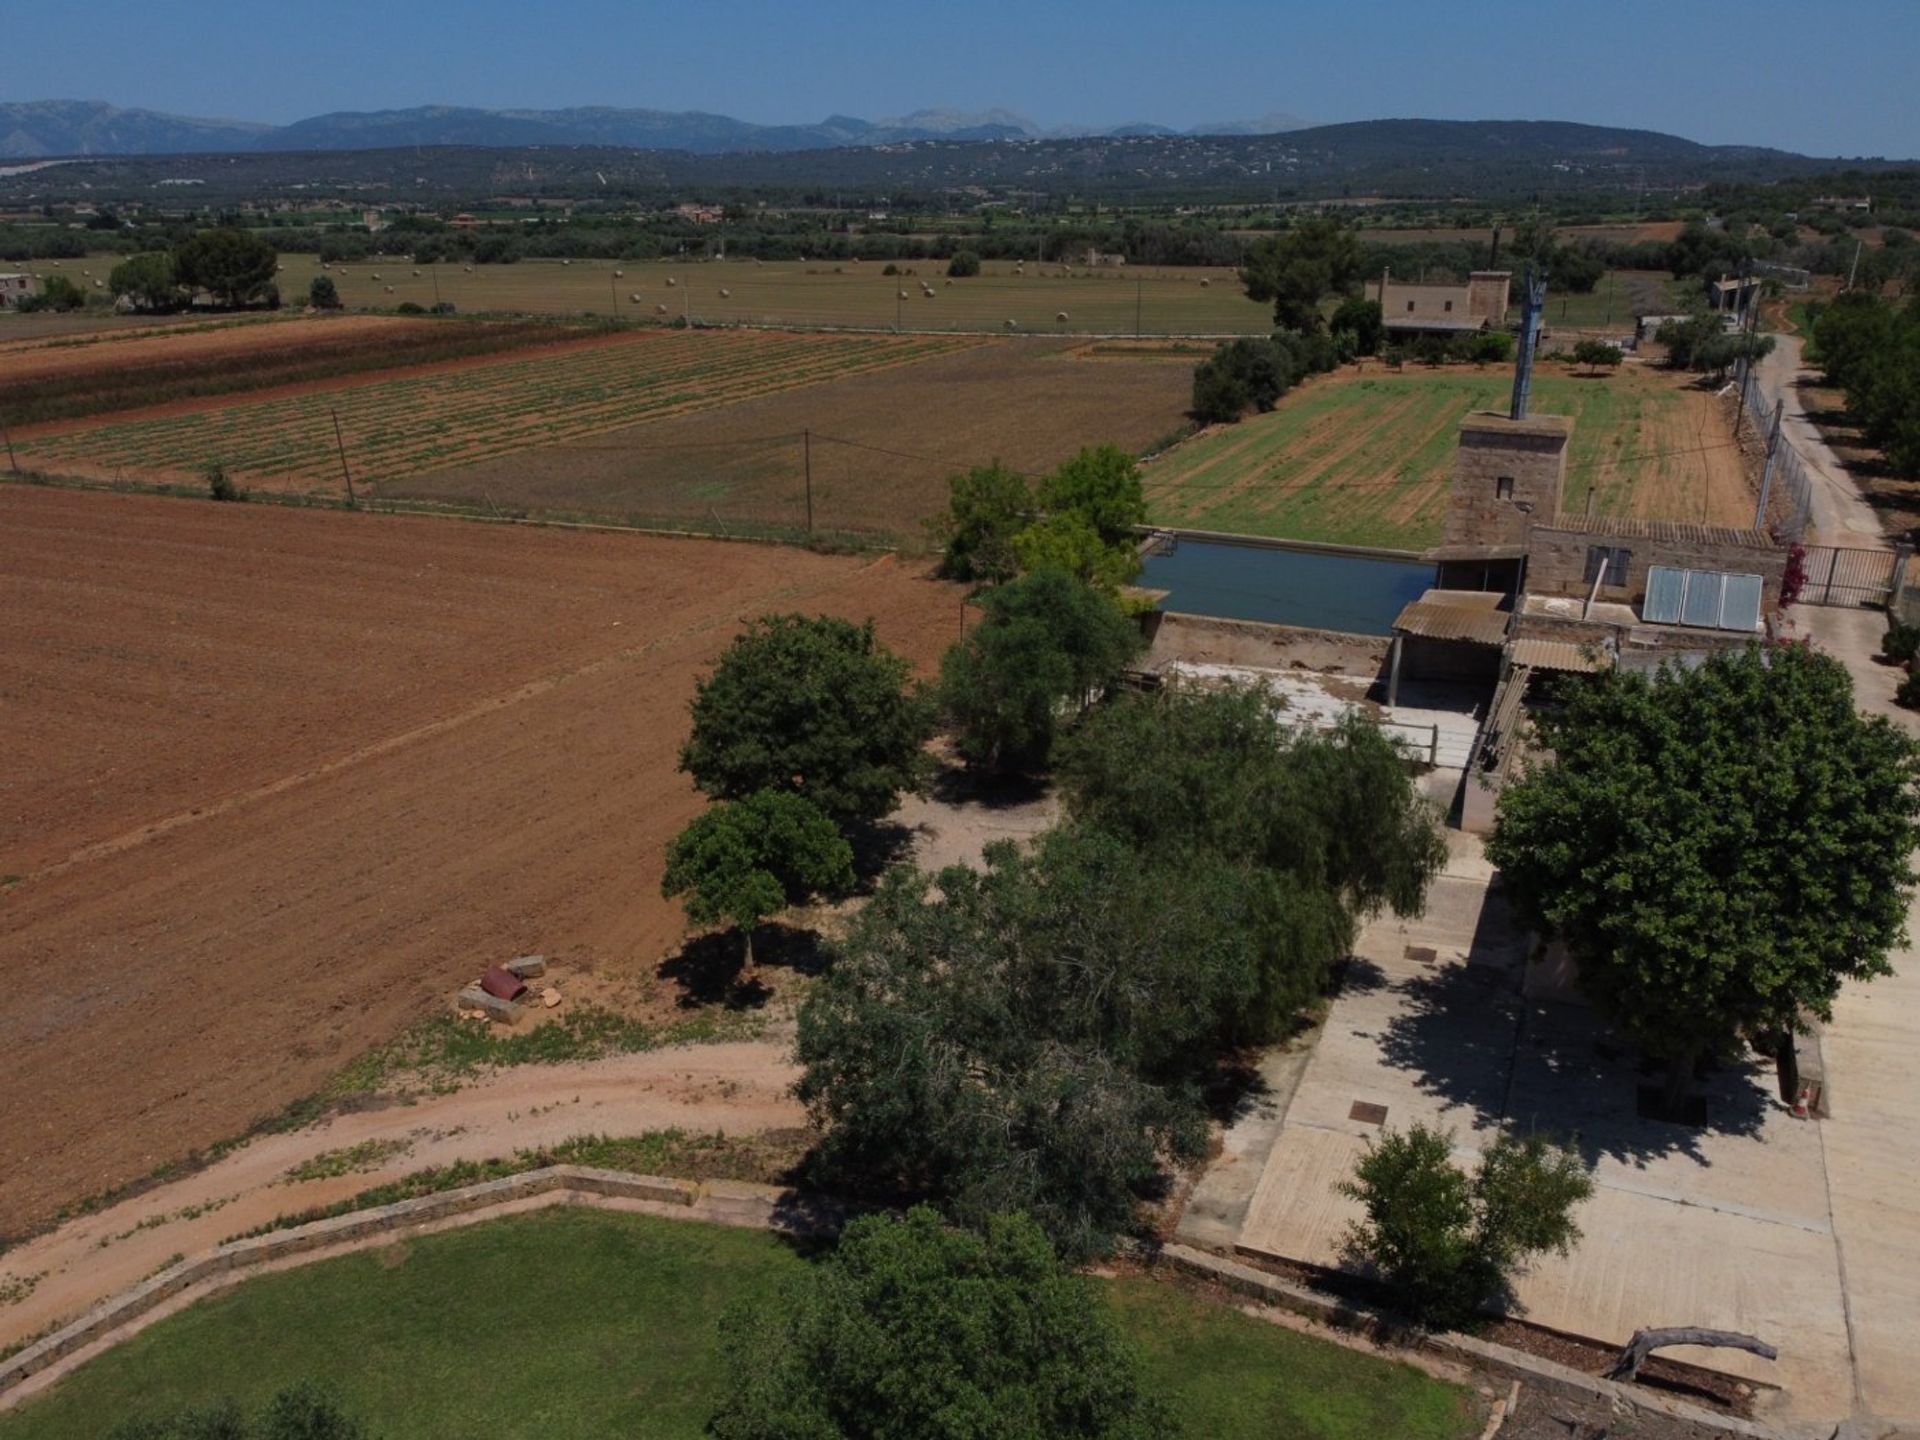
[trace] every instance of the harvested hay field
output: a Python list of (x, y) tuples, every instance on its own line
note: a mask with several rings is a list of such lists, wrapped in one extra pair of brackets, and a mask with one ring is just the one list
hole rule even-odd
[[(888, 329), (1001, 334), (1011, 327), (1022, 334), (1264, 334), (1272, 327), (1272, 306), (1246, 299), (1232, 267), (1087, 266), (999, 261), (984, 262), (979, 276), (948, 281), (943, 260), (902, 260), (888, 276), (885, 261), (626, 260), (524, 260), (513, 264), (412, 266), (398, 256), (336, 264), (329, 272), (349, 308), (390, 308), (407, 301), (429, 306), (439, 298), (456, 304), (462, 314), (494, 312), (605, 316), (662, 322), (683, 316), (695, 324)], [(304, 294), (311, 277), (322, 272), (316, 256), (284, 255), (280, 285), (287, 294)]]
[(593, 338), (591, 331), (540, 321), (472, 321), (343, 315), (214, 321), (193, 325), (102, 334), (0, 347), (0, 409), (16, 427), (213, 396), (449, 361)]
[(436, 1009), (486, 961), (536, 950), (606, 981), (656, 986), (661, 956), (681, 935), (680, 911), (657, 894), (664, 844), (699, 807), (676, 762), (693, 685), (744, 620), (779, 609), (876, 619), (882, 638), (927, 669), (952, 635), (959, 592), (889, 558), (853, 560), (792, 549), (0, 485), (0, 684), (10, 716), (9, 765), (0, 785), (0, 931), (11, 997), (0, 1017), (0, 1093), (34, 1098), (0, 1113), (0, 1234), (236, 1133), (318, 1087), (347, 1061)]
[(165, 482), (190, 481), (215, 462), (242, 484), (301, 493), (329, 493), (343, 484), (334, 417), (338, 414), (347, 460), (367, 485), (613, 430), (646, 419), (729, 404), (752, 396), (921, 360), (978, 342), (954, 337), (844, 336), (646, 330), (621, 332), (535, 355), (438, 366), (343, 385), (293, 386), (266, 397), (225, 403), (192, 402), (118, 419), (24, 427), (14, 438), (25, 464), (59, 474)]
[[(1149, 515), (1159, 524), (1275, 537), (1413, 549), (1437, 543), (1454, 461), (1458, 423), (1469, 411), (1506, 408), (1511, 386), (1509, 371), (1410, 368), (1397, 373), (1379, 367), (1315, 379), (1285, 397), (1273, 412), (1203, 432), (1148, 465)], [(1534, 381), (1534, 411), (1575, 417), (1564, 506), (1581, 510), (1592, 487), (1594, 512), (1721, 524), (1749, 524), (1755, 502), (1720, 399), (1667, 372), (1632, 364), (1614, 375), (1591, 378), (1562, 367), (1543, 366)]]
[(1018, 469), (1045, 472), (1085, 445), (1109, 442), (1140, 451), (1184, 426), (1194, 356), (1145, 354), (1056, 341), (994, 341), (908, 365), (783, 392), (470, 466), (443, 469), (381, 486), (381, 495), (552, 514), (591, 514), (668, 526), (795, 532), (807, 526), (809, 451), (815, 529), (918, 541), (923, 521), (945, 505), (949, 475), (996, 458)]

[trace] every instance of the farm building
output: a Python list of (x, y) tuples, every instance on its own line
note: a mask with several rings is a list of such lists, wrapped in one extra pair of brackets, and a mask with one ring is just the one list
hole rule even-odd
[(0, 273), (0, 310), (13, 308), (23, 299), (37, 293), (38, 285), (34, 276), (19, 272)]
[(1473, 271), (1465, 285), (1430, 285), (1395, 282), (1385, 268), (1373, 288), (1387, 331), (1400, 339), (1426, 334), (1448, 335), (1493, 328), (1502, 324), (1508, 307), (1511, 273), (1506, 271)]
[(676, 206), (674, 212), (677, 217), (695, 224), (719, 224), (725, 216), (721, 206), (683, 203)]
[(1083, 263), (1090, 268), (1110, 268), (1124, 266), (1126, 262), (1125, 255), (1119, 252), (1103, 251), (1096, 247), (1089, 247), (1085, 253)]
[(1705, 281), (1706, 296), (1710, 309), (1736, 317), (1744, 317), (1750, 305), (1760, 294), (1762, 281), (1756, 276), (1729, 276), (1722, 274), (1719, 278)]

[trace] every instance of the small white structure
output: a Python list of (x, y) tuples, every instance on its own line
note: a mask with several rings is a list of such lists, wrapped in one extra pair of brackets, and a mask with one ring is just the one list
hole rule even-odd
[(38, 283), (36, 277), (23, 272), (2, 272), (0, 276), (0, 311), (15, 308), (21, 300), (38, 293)]

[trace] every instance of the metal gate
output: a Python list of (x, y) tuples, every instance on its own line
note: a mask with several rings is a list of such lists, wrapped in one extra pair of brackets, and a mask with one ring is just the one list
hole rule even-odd
[(1811, 546), (1804, 549), (1805, 580), (1798, 598), (1801, 603), (1839, 607), (1884, 606), (1891, 598), (1898, 573), (1904, 568), (1905, 551), (1847, 547)]

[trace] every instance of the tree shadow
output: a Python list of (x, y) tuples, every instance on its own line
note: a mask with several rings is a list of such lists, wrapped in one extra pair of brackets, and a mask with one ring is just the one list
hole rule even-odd
[(1037, 804), (1046, 798), (1052, 786), (1046, 778), (1029, 774), (976, 769), (959, 765), (943, 766), (935, 775), (929, 788), (929, 795), (939, 803), (951, 806), (977, 806), (991, 810), (1005, 810)]
[(1509, 974), (1489, 966), (1451, 964), (1397, 983), (1401, 1005), (1377, 1037), (1383, 1062), (1413, 1074), (1421, 1091), (1466, 1111), (1473, 1128), (1490, 1130), (1504, 1124), (1524, 1131), (1543, 1131), (1573, 1142), (1590, 1166), (1604, 1157), (1637, 1167), (1677, 1154), (1704, 1166), (1712, 1163), (1701, 1143), (1709, 1136), (1755, 1136), (1775, 1105), (1752, 1064), (1740, 1062), (1709, 1068), (1691, 1098), (1689, 1123), (1657, 1118), (1646, 1106), (1643, 1090), (1659, 1081), (1659, 1073), (1590, 1008), (1523, 998)]
[(910, 859), (916, 835), (914, 827), (891, 819), (855, 824), (846, 830), (846, 837), (852, 849), (857, 894), (870, 892), (874, 884), (887, 870)]
[(745, 976), (745, 939), (735, 930), (711, 932), (690, 938), (678, 952), (661, 961), (656, 974), (680, 987), (677, 1005), (682, 1009), (722, 1008), (738, 1011), (763, 1008), (775, 992), (762, 976), (769, 970), (783, 970), (800, 975), (816, 975), (826, 967), (826, 955), (816, 933), (804, 928), (770, 921), (754, 931), (756, 976)]

